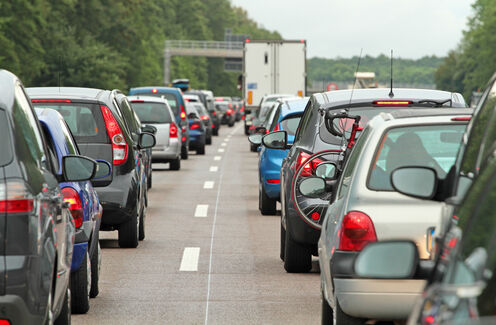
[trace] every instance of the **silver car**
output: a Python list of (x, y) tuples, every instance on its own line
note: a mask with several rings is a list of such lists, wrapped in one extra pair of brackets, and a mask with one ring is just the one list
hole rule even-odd
[(159, 162), (170, 163), (170, 170), (179, 170), (181, 159), (181, 140), (182, 136), (181, 129), (175, 124), (174, 115), (167, 100), (162, 98), (147, 96), (129, 96), (128, 98), (134, 110), (137, 114), (143, 124), (154, 126), (157, 130), (155, 135), (156, 143), (152, 150), (152, 162)]
[[(367, 319), (388, 320), (406, 319), (413, 306), (414, 301), (420, 294), (425, 284), (424, 280), (365, 279), (354, 276), (353, 262), (357, 255), (368, 243), (383, 240), (408, 239), (415, 242), (421, 259), (428, 260), (430, 256), (429, 246), (433, 231), (439, 224), (444, 203), (437, 201), (436, 193), (430, 193), (429, 199), (423, 200), (398, 193), (391, 175), (409, 166), (416, 166), (437, 171), (440, 187), (451, 185), (443, 181), (453, 168), (461, 140), (472, 111), (468, 109), (418, 109), (412, 110), (401, 110), (380, 114), (371, 120), (348, 157), (337, 185), (329, 185), (329, 181), (320, 178), (321, 185), (315, 186), (316, 176), (301, 183), (300, 191), (307, 195), (325, 191), (329, 186), (337, 188), (335, 199), (329, 206), (322, 228), (318, 248), (322, 288), (322, 324), (346, 324), (363, 324)], [(324, 163), (326, 172), (315, 173), (322, 178), (337, 167), (331, 163)], [(312, 192), (304, 189), (314, 180)], [(418, 178), (410, 181), (423, 183), (423, 179)]]

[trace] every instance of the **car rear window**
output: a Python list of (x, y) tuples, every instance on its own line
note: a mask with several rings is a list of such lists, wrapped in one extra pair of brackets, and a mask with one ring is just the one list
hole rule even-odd
[(131, 105), (134, 110), (137, 114), (139, 118), (142, 123), (160, 124), (163, 123), (172, 123), (172, 118), (170, 112), (165, 103), (143, 102), (132, 102)]
[(0, 152), (2, 153), (0, 156), (0, 166), (4, 166), (8, 164), (12, 161), (13, 157), (11, 138), (10, 134), (11, 130), (8, 123), (7, 119), (7, 115), (4, 110), (0, 110), (0, 136), (2, 140), (0, 143)]
[(441, 125), (432, 125), (401, 127), (390, 129), (383, 137), (380, 143), (371, 167), (368, 185), (369, 188), (375, 190), (384, 190), (389, 191), (393, 190), (390, 180), (390, 175), (396, 168), (409, 166), (426, 167), (433, 168), (437, 173), (438, 179), (444, 179), (454, 164), (460, 147), (462, 137), (467, 125), (453, 124), (443, 124)]
[(167, 100), (174, 114), (177, 115), (180, 113), (179, 110), (179, 105), (178, 100), (175, 94), (171, 93), (163, 93), (165, 92), (159, 93), (161, 92), (154, 93), (150, 91), (149, 92), (145, 91), (139, 91), (141, 92), (137, 92), (133, 93), (133, 96), (136, 96), (143, 95), (163, 98)]
[(281, 121), (280, 124), (280, 129), (286, 131), (288, 135), (295, 135), (297, 129), (301, 118), (301, 116), (292, 116)]
[(90, 103), (76, 103), (72, 102), (70, 103), (32, 103), (35, 107), (44, 109), (49, 108), (56, 110), (62, 115), (75, 139), (79, 143), (108, 143), (108, 138), (104, 121), (99, 105)]

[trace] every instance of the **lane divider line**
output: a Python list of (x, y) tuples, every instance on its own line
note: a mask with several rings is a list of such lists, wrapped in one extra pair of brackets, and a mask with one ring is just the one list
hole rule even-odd
[(227, 146), (227, 144), (228, 143), (225, 142), (221, 143), (221, 146)]
[(217, 161), (219, 161), (223, 158), (220, 156), (214, 156), (214, 160)]
[(186, 247), (184, 249), (179, 271), (193, 272), (198, 271), (198, 266), (200, 251), (200, 247)]
[(207, 217), (208, 209), (209, 205), (207, 204), (198, 204), (196, 207), (194, 217)]
[(205, 181), (204, 184), (203, 188), (206, 189), (212, 189), (214, 186), (215, 182), (213, 181)]
[(226, 149), (220, 148), (219, 147), (218, 152), (223, 153), (225, 150)]
[(218, 166), (211, 166), (209, 170), (211, 172), (217, 172), (218, 170)]

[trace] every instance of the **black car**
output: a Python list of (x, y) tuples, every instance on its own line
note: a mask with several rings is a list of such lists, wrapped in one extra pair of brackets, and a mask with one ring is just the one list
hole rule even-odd
[(220, 112), (221, 112), (221, 124), (226, 124), (230, 127), (234, 126), (235, 120), (235, 115), (233, 110), (232, 109), (232, 103), (229, 101), (220, 100), (216, 100), (214, 103), (216, 109)]
[(185, 95), (194, 95), (198, 96), (200, 100), (203, 104), (207, 110), (210, 117), (212, 130), (212, 135), (218, 135), (218, 131), (220, 127), (220, 119), (218, 114), (218, 110), (215, 107), (214, 102), (214, 98), (208, 91), (196, 90), (189, 90), (185, 92)]
[[(325, 150), (333, 150), (337, 152), (343, 149), (343, 137), (329, 132), (325, 117), (336, 113), (344, 112), (361, 116), (360, 124), (365, 125), (369, 119), (380, 113), (413, 106), (418, 107), (466, 107), (465, 101), (460, 94), (441, 91), (404, 89), (395, 89), (393, 98), (389, 97), (390, 89), (356, 89), (350, 101), (351, 90), (335, 91), (324, 93), (318, 93), (311, 96), (299, 124), (293, 144), (287, 156), (283, 161), (281, 168), (281, 256), (284, 260), (284, 267), (289, 272), (308, 272), (311, 267), (311, 255), (317, 255), (317, 244), (320, 234), (320, 226), (316, 226), (310, 215), (301, 215), (298, 211), (292, 198), (293, 180), (296, 171), (304, 164), (304, 170), (300, 176), (311, 175), (315, 166), (322, 161), (316, 158), (310, 165), (304, 163), (312, 154)], [(351, 130), (352, 125), (347, 118), (338, 127), (346, 132)], [(311, 203), (316, 206), (327, 206), (328, 201), (315, 199)], [(328, 159), (342, 162), (343, 155), (335, 154)], [(297, 203), (303, 205), (308, 204), (308, 198), (301, 197)], [(277, 131), (265, 137), (273, 136), (278, 137)], [(321, 223), (324, 218), (319, 218)]]
[(144, 155), (148, 154), (145, 150), (153, 146), (155, 142), (154, 135), (140, 130), (140, 124), (125, 95), (117, 90), (106, 90), (86, 88), (58, 87), (48, 88), (29, 88), (28, 92), (35, 106), (42, 108), (52, 108), (60, 112), (68, 124), (82, 154), (97, 159), (101, 159), (112, 162), (112, 174), (107, 177), (92, 181), (93, 185), (96, 189), (103, 208), (101, 230), (108, 231), (119, 230), (119, 247), (137, 247), (138, 241), (145, 238), (144, 221), (146, 210), (147, 180)]
[(19, 79), (8, 71), (0, 70), (0, 151), (0, 238), (0, 254), (2, 258), (0, 265), (0, 304), (1, 308), (0, 321), (5, 324), (53, 324), (70, 324), (71, 316), (69, 278), (71, 267), (75, 227), (73, 219), (59, 187), (60, 182), (90, 180), (95, 174), (97, 169), (95, 161), (89, 158), (72, 155), (65, 156), (62, 162), (62, 173), (58, 174), (56, 157), (50, 154), (39, 121)]

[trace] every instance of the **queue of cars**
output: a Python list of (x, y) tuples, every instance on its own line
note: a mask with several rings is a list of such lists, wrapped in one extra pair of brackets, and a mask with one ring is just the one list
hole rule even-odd
[[(496, 182), (494, 178), (496, 139), (496, 75), (491, 80), (475, 111), (468, 108), (461, 94), (440, 91), (409, 89), (358, 89), (314, 94), (308, 100), (292, 141), (292, 136), (284, 129), (265, 128), (265, 124), (252, 128), (251, 147), (261, 145), (259, 169), (260, 176), (273, 171), (266, 163), (268, 150), (279, 150), (284, 159), (278, 164), (280, 177), (270, 176), (269, 180), (276, 179), (280, 196), (276, 198), (281, 204), (281, 257), (287, 272), (308, 272), (312, 267), (312, 256), (318, 256), (321, 276), (322, 324), (363, 324), (371, 322), (407, 322), (411, 324), (495, 324), (496, 297), (494, 252), (496, 216), (490, 206)], [(267, 194), (260, 190), (259, 198), (261, 214), (275, 214), (273, 202), (266, 206)], [(267, 186), (264, 178), (260, 177), (260, 188)], [(285, 100), (276, 98), (281, 109)], [(276, 115), (268, 109), (266, 115)]]
[(219, 127), (211, 116), (221, 119), (223, 114), (215, 109), (212, 92), (206, 91), (195, 91), (196, 102), (185, 101), (182, 90), (168, 87), (148, 87), (134, 88), (129, 92), (136, 94), (127, 96), (120, 91), (77, 87), (59, 87), (25, 88), (16, 76), (5, 70), (0, 70), (0, 134), (3, 139), (0, 143), (0, 234), (3, 239), (0, 243), (0, 274), (4, 280), (0, 282), (0, 324), (71, 324), (71, 313), (87, 313), (90, 307), (89, 299), (99, 295), (99, 277), (102, 258), (99, 240), (99, 231), (118, 231), (118, 245), (124, 248), (135, 248), (145, 237), (146, 208), (148, 204), (147, 190), (152, 186), (152, 161), (169, 163), (171, 169), (177, 170), (190, 149), (195, 149), (198, 154), (205, 154), (205, 145), (211, 143), (213, 134)]

